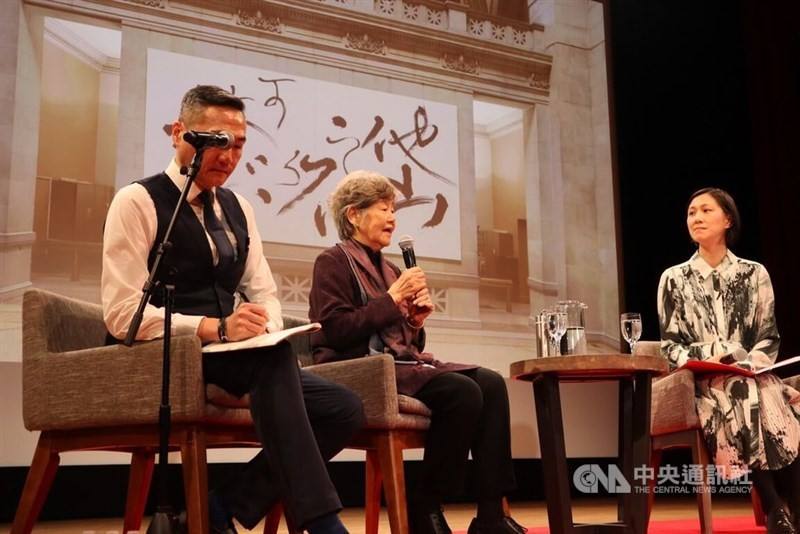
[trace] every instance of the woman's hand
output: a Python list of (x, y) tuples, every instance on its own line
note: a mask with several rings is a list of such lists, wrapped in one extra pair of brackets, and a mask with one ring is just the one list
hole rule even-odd
[(418, 267), (413, 267), (403, 272), (393, 284), (389, 287), (388, 292), (397, 306), (404, 300), (412, 300), (421, 290), (426, 289), (426, 278), (424, 272)]
[(720, 354), (709, 358), (704, 361), (706, 361), (714, 363), (727, 363), (722, 361), (722, 359), (730, 355), (726, 354)]
[(727, 352), (711, 357), (706, 361), (716, 362), (726, 364), (733, 364), (737, 362), (746, 360), (750, 357), (745, 349), (741, 347), (737, 347)]
[(409, 310), (408, 321), (414, 326), (421, 327), (425, 320), (433, 311), (434, 307), (427, 287), (421, 290), (411, 299), (409, 299)]

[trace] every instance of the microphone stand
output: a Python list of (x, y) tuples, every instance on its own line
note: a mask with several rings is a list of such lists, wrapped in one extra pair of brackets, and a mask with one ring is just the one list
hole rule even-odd
[(171, 321), (174, 296), (174, 285), (162, 282), (158, 271), (162, 260), (171, 247), (170, 237), (179, 212), (187, 197), (192, 184), (201, 166), (205, 148), (201, 146), (197, 149), (189, 169), (184, 186), (162, 241), (158, 246), (154, 261), (143, 287), (140, 303), (132, 319), (124, 343), (127, 347), (132, 345), (142, 322), (144, 310), (150, 299), (155, 286), (161, 286), (165, 311), (163, 343), (161, 400), (158, 417), (159, 431), (159, 461), (156, 472), (157, 486), (158, 490), (156, 509), (146, 534), (177, 534), (179, 530), (178, 520), (169, 502), (168, 487), (168, 459), (169, 437), (171, 426), (171, 409), (169, 397), (170, 377)]

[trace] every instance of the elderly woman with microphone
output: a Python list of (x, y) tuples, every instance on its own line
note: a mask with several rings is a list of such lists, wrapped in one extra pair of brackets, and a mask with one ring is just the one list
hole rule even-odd
[(515, 486), (510, 447), (509, 401), (504, 380), (497, 372), (473, 365), (441, 362), (425, 350), (424, 321), (434, 311), (424, 272), (414, 265), (413, 255), (406, 255), (407, 270), (403, 271), (382, 256), (382, 250), (390, 244), (396, 224), (394, 203), (395, 191), (388, 179), (374, 172), (354, 171), (339, 183), (330, 200), (330, 206), (341, 242), (321, 253), (314, 265), (309, 318), (322, 324), (322, 330), (312, 336), (314, 359), (319, 363), (389, 353), (396, 359), (397, 391), (423, 401), (433, 412), (426, 440), (421, 481), (408, 494), (410, 527), (412, 534), (447, 534), (451, 532), (442, 512), (442, 501), (461, 490), (470, 450), (474, 459), (478, 500), (477, 515), (469, 526), (469, 534), (522, 534), (525, 530), (503, 512), (502, 497)]

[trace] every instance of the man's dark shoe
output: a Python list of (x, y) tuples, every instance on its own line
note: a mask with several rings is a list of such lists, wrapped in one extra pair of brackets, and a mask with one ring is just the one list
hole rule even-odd
[(412, 506), (409, 512), (409, 529), (411, 534), (453, 534), (444, 516), (442, 508), (438, 507), (425, 509), (416, 508)]
[(341, 521), (337, 513), (329, 513), (315, 519), (306, 524), (304, 530), (311, 534), (349, 534), (346, 528)]
[[(238, 534), (234, 524), (230, 515), (217, 496), (213, 492), (209, 492), (209, 534)], [(178, 528), (177, 530), (178, 534), (184, 534), (188, 533), (188, 523), (186, 510), (184, 510), (177, 517)]]
[(779, 507), (767, 514), (766, 526), (768, 534), (797, 534), (797, 531), (791, 519), (789, 512), (783, 507)]
[(210, 534), (237, 534), (232, 518), (232, 515), (224, 504), (221, 498), (212, 490), (209, 494), (209, 505), (208, 509), (209, 515), (209, 526)]
[[(219, 525), (211, 524), (209, 528), (210, 534), (238, 534), (232, 522), (229, 521), (227, 525)], [(178, 517), (178, 523), (177, 534), (186, 534), (189, 532), (187, 519), (185, 510)]]
[(510, 516), (505, 516), (505, 521), (509, 523), (515, 530), (518, 534), (526, 534), (528, 530), (526, 527), (524, 527), (517, 522)]
[(528, 531), (509, 516), (505, 516), (498, 520), (486, 522), (480, 521), (477, 517), (473, 519), (468, 528), (468, 534), (524, 534)]
[(224, 525), (220, 525), (210, 524), (210, 534), (237, 534), (234, 524), (230, 520)]

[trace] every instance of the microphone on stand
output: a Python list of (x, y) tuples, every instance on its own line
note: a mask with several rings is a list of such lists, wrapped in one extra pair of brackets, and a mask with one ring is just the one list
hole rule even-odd
[(414, 241), (412, 237), (408, 235), (404, 235), (406, 236), (402, 236), (398, 243), (401, 250), (406, 268), (416, 267), (417, 265), (416, 259), (413, 246), (414, 245)]
[(230, 148), (234, 144), (235, 140), (233, 134), (227, 131), (211, 132), (196, 131), (192, 130), (183, 134), (183, 139), (190, 144), (196, 149), (214, 147), (224, 149)]

